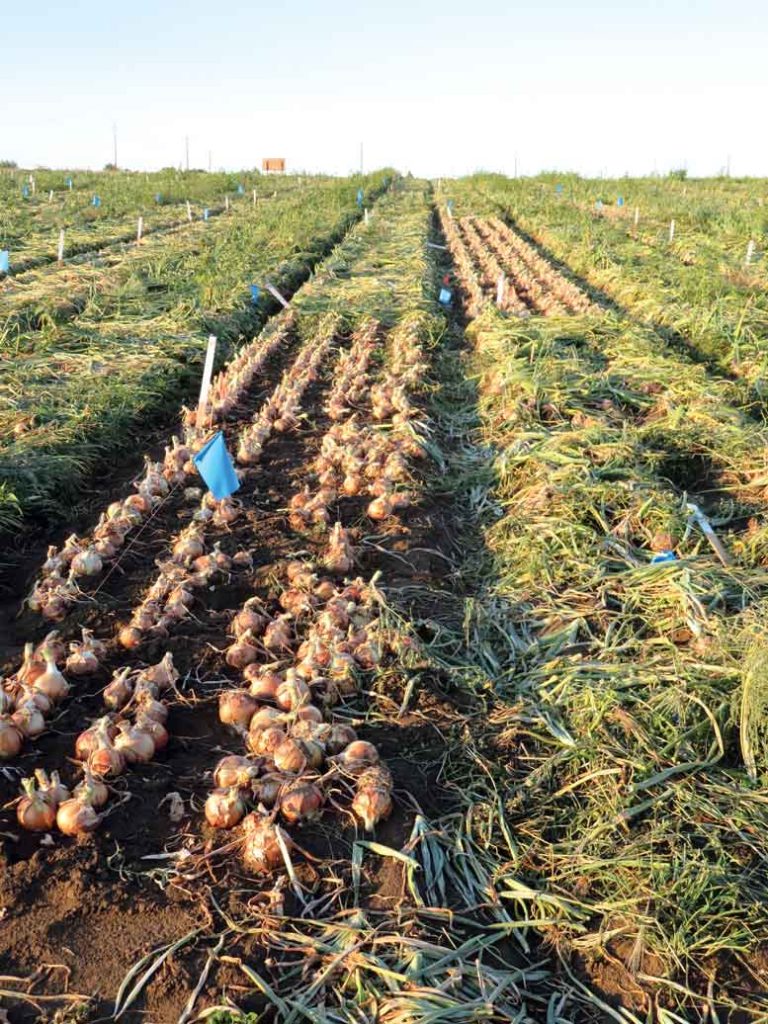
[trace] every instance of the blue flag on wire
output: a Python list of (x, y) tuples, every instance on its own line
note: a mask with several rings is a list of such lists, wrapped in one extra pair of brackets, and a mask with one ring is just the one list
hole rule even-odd
[(0, 274), (8, 274), (10, 270), (10, 254), (9, 250), (0, 250)]
[(216, 500), (220, 500), (228, 497), (240, 488), (240, 483), (226, 445), (223, 432), (219, 432), (209, 441), (193, 459), (195, 466)]

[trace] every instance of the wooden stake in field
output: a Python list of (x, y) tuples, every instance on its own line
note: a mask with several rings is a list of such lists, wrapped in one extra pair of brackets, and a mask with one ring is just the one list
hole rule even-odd
[(29, 179), (29, 183), (30, 181), (32, 195), (35, 195), (36, 191), (36, 184), (34, 176), (30, 174)]
[(745, 264), (747, 266), (751, 264), (755, 249), (755, 244), (754, 240), (750, 239), (747, 246), (745, 257)]
[(139, 216), (137, 226), (137, 243), (141, 241), (143, 232), (143, 216)]
[(225, 197), (225, 210), (229, 212), (229, 199), (228, 195), (226, 196)]
[(253, 205), (255, 206), (257, 202), (257, 191), (254, 187), (252, 194), (253, 196)]
[(505, 275), (501, 273), (498, 278), (497, 285), (496, 300), (496, 304), (498, 308), (502, 307), (504, 301), (505, 287), (506, 286)]
[(365, 208), (364, 211), (364, 221), (365, 225), (368, 225), (369, 221), (369, 212), (367, 208)]
[(202, 425), (207, 405), (214, 363), (217, 341), (217, 337), (211, 333), (208, 340), (208, 343), (204, 365), (197, 412), (197, 423)]
[(58, 262), (62, 262), (64, 258), (65, 240), (65, 229), (61, 228), (59, 233), (57, 253), (57, 258)]
[(49, 192), (48, 203), (52, 202), (53, 198), (53, 192), (52, 188)]
[(186, 201), (187, 217), (189, 222), (191, 222), (193, 218), (192, 215), (192, 211), (191, 204), (189, 200)]
[(669, 232), (669, 240), (670, 244), (674, 239), (675, 233), (675, 221), (673, 218), (670, 223)]
[(638, 227), (640, 214), (639, 207), (636, 207), (634, 213), (634, 227), (636, 228)]

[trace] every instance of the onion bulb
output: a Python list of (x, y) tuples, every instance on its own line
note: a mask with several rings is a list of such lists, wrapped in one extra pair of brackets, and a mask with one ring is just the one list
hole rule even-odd
[(225, 657), (227, 664), (236, 669), (242, 669), (256, 661), (259, 656), (259, 649), (251, 642), (254, 636), (249, 628), (238, 637), (238, 638), (227, 650)]
[(76, 554), (72, 560), (71, 565), (71, 571), (74, 576), (91, 576), (96, 575), (102, 570), (103, 564), (101, 557), (94, 547), (89, 546)]
[(118, 734), (114, 741), (114, 750), (122, 754), (128, 764), (145, 763), (151, 761), (155, 753), (155, 744), (151, 734), (139, 726), (122, 720), (118, 725)]
[(259, 597), (252, 597), (247, 600), (242, 608), (234, 617), (232, 621), (232, 631), (235, 637), (239, 637), (248, 630), (253, 636), (261, 631), (267, 623), (268, 619), (263, 610), (263, 605)]
[(324, 795), (320, 787), (311, 782), (299, 781), (285, 787), (279, 797), (279, 810), (286, 821), (290, 824), (302, 823), (312, 821), (320, 815), (324, 802)]
[(66, 671), (73, 675), (85, 675), (95, 673), (99, 668), (99, 649), (103, 650), (103, 645), (93, 639), (91, 631), (84, 628), (82, 632), (82, 641), (70, 643), (70, 654), (66, 661)]
[(21, 750), (23, 742), (23, 735), (9, 715), (0, 715), (0, 759), (6, 760), (17, 756)]
[(381, 764), (363, 771), (358, 780), (357, 791), (352, 803), (352, 810), (359, 817), (367, 831), (372, 831), (377, 823), (388, 816), (392, 809), (392, 778), (388, 769)]
[(296, 775), (304, 771), (307, 766), (307, 756), (299, 741), (287, 737), (272, 751), (272, 757), (277, 770), (283, 772)]
[(88, 757), (88, 766), (93, 773), (100, 776), (121, 774), (125, 768), (125, 757), (124, 753), (116, 749), (109, 734), (109, 728), (104, 718), (96, 722), (96, 733), (97, 745), (95, 750)]
[(70, 836), (91, 832), (98, 826), (99, 816), (94, 807), (87, 799), (86, 793), (63, 802), (59, 807), (56, 816), (56, 823), (61, 832)]
[(24, 828), (30, 831), (48, 831), (53, 828), (56, 820), (56, 805), (48, 801), (43, 793), (36, 789), (34, 780), (30, 778), (22, 781), (24, 795), (18, 802), (16, 811), (19, 824)]
[(42, 651), (46, 665), (45, 671), (34, 679), (33, 686), (42, 692), (53, 701), (57, 702), (65, 698), (70, 688), (65, 678), (58, 668), (50, 648), (46, 647)]
[(277, 689), (275, 695), (275, 701), (280, 708), (286, 711), (295, 710), (311, 701), (311, 691), (306, 682), (299, 678), (294, 670), (289, 669), (286, 674), (286, 680)]
[(250, 680), (249, 693), (258, 700), (265, 700), (274, 701), (277, 693), (284, 681), (282, 675), (274, 671), (260, 667), (256, 673), (250, 674), (247, 668), (244, 674)]
[(367, 768), (377, 764), (380, 759), (378, 751), (374, 745), (368, 742), (360, 740), (354, 740), (336, 757), (337, 762), (347, 771), (352, 774), (358, 774)]
[(164, 724), (151, 717), (144, 712), (139, 711), (136, 715), (135, 720), (136, 726), (151, 736), (154, 743), (156, 752), (163, 750), (167, 745), (169, 741), (169, 734)]
[(25, 738), (34, 739), (45, 731), (45, 720), (38, 706), (32, 701), (27, 701), (17, 706), (10, 718)]
[(331, 729), (330, 734), (326, 742), (326, 748), (330, 754), (337, 754), (354, 742), (357, 738), (355, 731), (352, 727), (342, 724), (334, 724)]
[(344, 575), (350, 571), (354, 564), (353, 552), (348, 532), (338, 521), (333, 528), (329, 541), (328, 548), (323, 559), (323, 564), (328, 571), (336, 575)]
[(277, 801), (281, 791), (287, 780), (286, 776), (284, 776), (276, 772), (268, 773), (253, 781), (252, 786), (252, 792), (255, 799), (266, 807), (273, 807)]
[(231, 725), (247, 731), (252, 717), (259, 708), (258, 702), (247, 690), (241, 689), (222, 691), (219, 697), (219, 717), (221, 722), (226, 725)]
[(242, 820), (246, 812), (246, 805), (241, 793), (235, 785), (227, 789), (218, 789), (213, 791), (206, 800), (204, 809), (206, 818), (209, 824), (214, 827), (228, 829), (232, 828)]
[(292, 632), (289, 624), (292, 617), (288, 612), (271, 621), (266, 628), (263, 639), (264, 645), (268, 650), (284, 650), (290, 648), (292, 641)]
[(108, 788), (101, 778), (94, 776), (86, 765), (83, 769), (84, 773), (83, 779), (75, 788), (74, 793), (75, 797), (79, 798), (82, 802), (89, 803), (95, 808), (101, 808), (108, 802), (109, 794)]
[(266, 728), (262, 728), (255, 731), (251, 730), (248, 734), (248, 744), (253, 753), (263, 756), (271, 756), (274, 752), (287, 738), (285, 732), (276, 726)]
[(250, 785), (255, 776), (258, 775), (259, 767), (255, 762), (241, 755), (227, 755), (218, 762), (213, 774), (214, 782), (218, 788), (225, 789), (235, 786), (243, 788)]
[(128, 679), (132, 671), (131, 666), (127, 666), (115, 674), (112, 681), (108, 684), (103, 693), (103, 700), (105, 705), (112, 710), (118, 710), (124, 707), (129, 701), (133, 695), (134, 689), (132, 684)]
[(173, 687), (180, 677), (178, 671), (174, 666), (172, 653), (168, 651), (159, 662), (149, 667), (141, 672), (140, 679), (145, 682), (154, 683), (158, 685), (161, 691)]
[[(244, 841), (242, 852), (242, 857), (246, 867), (258, 874), (268, 874), (283, 865), (283, 856), (278, 836), (278, 827), (268, 817), (254, 812), (246, 817), (243, 823)], [(286, 848), (290, 848), (291, 842), (287, 835), (281, 832), (281, 838)]]

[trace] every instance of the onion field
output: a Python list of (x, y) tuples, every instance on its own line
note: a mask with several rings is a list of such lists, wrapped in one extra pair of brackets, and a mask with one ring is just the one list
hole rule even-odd
[[(0, 293), (0, 1008), (10, 1022), (312, 1022), (316, 1024), (757, 1022), (768, 1020), (768, 551), (766, 185), (763, 181), (475, 176), (427, 181), (385, 170), (362, 177), (34, 172), (0, 170), (0, 247), (10, 254)], [(229, 484), (218, 497), (205, 458), (222, 440)], [(200, 393), (208, 335), (217, 337), (214, 377)], [(55, 251), (62, 228), (72, 248)]]

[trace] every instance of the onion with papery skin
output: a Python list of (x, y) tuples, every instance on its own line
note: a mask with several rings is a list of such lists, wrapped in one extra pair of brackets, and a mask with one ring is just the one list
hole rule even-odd
[(83, 761), (87, 760), (91, 753), (97, 749), (99, 745), (99, 727), (103, 722), (109, 731), (110, 738), (114, 738), (117, 731), (109, 715), (99, 720), (79, 734), (75, 742), (75, 756), (77, 760)]
[(127, 650), (131, 650), (137, 648), (142, 643), (144, 638), (142, 632), (138, 627), (129, 625), (122, 628), (119, 633), (118, 640), (121, 646)]
[[(279, 673), (261, 668), (250, 679), (249, 693), (258, 700), (262, 700), (274, 701), (278, 690), (283, 685), (284, 679)], [(249, 679), (249, 673), (247, 668), (244, 674)]]
[(241, 755), (228, 755), (221, 759), (214, 770), (213, 776), (216, 786), (221, 789), (225, 789), (235, 786), (243, 788), (249, 786), (254, 778), (258, 775), (259, 767), (255, 762)]
[(154, 683), (158, 685), (161, 691), (173, 687), (180, 677), (178, 670), (174, 666), (172, 654), (169, 650), (163, 657), (161, 661), (143, 670), (140, 674), (140, 679), (144, 682)]
[(316, 706), (312, 704), (305, 704), (295, 710), (295, 716), (298, 721), (302, 721), (310, 723), (321, 723), (323, 719), (322, 711)]
[(328, 571), (337, 575), (344, 575), (350, 571), (354, 564), (353, 553), (348, 531), (342, 527), (341, 523), (337, 522), (333, 528), (329, 541), (328, 547), (323, 559), (323, 564)]
[(124, 707), (129, 701), (133, 695), (134, 691), (133, 684), (128, 680), (132, 670), (130, 666), (126, 666), (115, 675), (112, 681), (108, 684), (103, 693), (103, 701), (106, 706), (113, 710), (118, 710)]
[(70, 791), (61, 781), (60, 776), (58, 771), (52, 771), (50, 779), (44, 769), (35, 769), (35, 776), (40, 793), (44, 796), (47, 801), (56, 806), (65, 800), (70, 798)]
[(69, 800), (65, 801), (59, 806), (56, 816), (56, 824), (62, 833), (69, 836), (73, 836), (93, 831), (99, 825), (99, 816), (94, 807), (87, 799), (87, 794), (82, 794)]
[(359, 817), (367, 831), (372, 831), (377, 823), (388, 816), (392, 809), (392, 792), (393, 782), (391, 774), (384, 765), (379, 764), (362, 772), (358, 779), (357, 792), (352, 803), (352, 810)]
[(289, 824), (295, 824), (304, 823), (315, 820), (320, 815), (324, 802), (324, 795), (321, 789), (313, 782), (300, 781), (287, 785), (280, 795), (278, 805), (281, 814)]
[(272, 756), (274, 752), (287, 738), (285, 731), (273, 725), (273, 727), (248, 732), (248, 744), (253, 753), (263, 756)]
[(299, 745), (305, 756), (309, 767), (314, 770), (319, 770), (323, 765), (325, 758), (325, 750), (321, 743), (314, 739), (303, 739), (299, 741)]
[(25, 738), (33, 739), (42, 734), (46, 727), (45, 720), (41, 711), (33, 701), (28, 701), (17, 706), (10, 718)]
[(275, 772), (270, 772), (252, 781), (251, 789), (254, 799), (266, 807), (271, 807), (275, 804), (284, 785), (288, 781), (289, 777)]
[(35, 788), (35, 780), (27, 778), (21, 781), (24, 794), (17, 804), (16, 813), (20, 825), (28, 831), (48, 831), (53, 828), (56, 821), (56, 806), (47, 800), (45, 796)]
[(9, 715), (0, 715), (0, 759), (5, 760), (12, 758), (18, 755), (21, 750), (23, 743), (23, 735)]
[(89, 803), (95, 808), (101, 808), (108, 802), (109, 796), (109, 791), (107, 786), (102, 779), (94, 776), (86, 764), (83, 768), (83, 780), (75, 787), (74, 796), (85, 802)]
[(137, 714), (141, 713), (163, 725), (167, 722), (168, 714), (168, 708), (163, 702), (156, 700), (147, 684), (137, 683), (134, 698), (134, 704)]
[(125, 757), (123, 753), (116, 749), (109, 734), (109, 729), (104, 718), (96, 723), (97, 748), (88, 756), (88, 766), (93, 773), (100, 776), (121, 774), (125, 769)]
[(263, 605), (259, 597), (252, 597), (246, 601), (243, 607), (234, 617), (232, 621), (232, 631), (235, 637), (240, 637), (248, 630), (253, 637), (267, 625), (268, 617), (263, 610)]
[[(279, 826), (275, 825), (269, 817), (262, 816), (256, 811), (246, 817), (243, 822), (244, 841), (242, 851), (242, 858), (246, 867), (257, 874), (267, 874), (284, 865), (283, 856), (277, 836)], [(287, 850), (292, 844), (290, 838), (283, 832), (279, 833)]]
[(212, 792), (206, 800), (204, 809), (206, 818), (209, 824), (216, 828), (231, 829), (242, 820), (246, 812), (246, 805), (241, 793), (235, 785), (227, 789), (218, 789)]
[(264, 707), (260, 708), (251, 719), (249, 731), (254, 733), (260, 730), (280, 725), (285, 720), (285, 716), (278, 710), (272, 707)]
[(44, 673), (46, 669), (45, 661), (42, 652), (37, 652), (32, 643), (25, 643), (24, 652), (22, 665), (16, 675), (17, 680), (32, 685), (35, 679)]
[(290, 648), (293, 638), (290, 623), (292, 617), (288, 612), (271, 621), (266, 628), (264, 633), (263, 640), (264, 646), (270, 650), (285, 650)]
[(114, 741), (115, 750), (122, 754), (127, 764), (148, 763), (154, 758), (156, 747), (151, 734), (137, 725), (122, 720), (118, 725), (118, 733)]
[(142, 712), (138, 712), (135, 717), (135, 722), (137, 727), (150, 735), (154, 743), (156, 752), (163, 750), (167, 745), (169, 741), (169, 734), (165, 726), (157, 720)]
[(54, 702), (58, 702), (66, 697), (70, 688), (64, 676), (58, 669), (50, 648), (45, 647), (43, 651), (46, 665), (45, 671), (34, 679), (33, 686), (42, 692)]
[(103, 565), (102, 559), (94, 547), (87, 547), (72, 558), (71, 571), (74, 576), (93, 576), (101, 572)]
[(335, 754), (339, 753), (355, 741), (357, 737), (355, 730), (351, 727), (343, 724), (336, 724), (332, 726), (330, 734), (326, 743), (326, 749), (331, 754)]
[(311, 691), (306, 682), (299, 678), (293, 670), (289, 669), (286, 674), (286, 679), (275, 692), (275, 701), (282, 710), (288, 711), (295, 710), (311, 701)]
[(82, 641), (70, 643), (71, 652), (66, 661), (66, 672), (77, 676), (91, 674), (99, 670), (99, 650), (103, 649), (103, 645), (93, 639), (91, 632), (84, 628), (82, 632)]
[(272, 751), (272, 757), (277, 770), (286, 773), (296, 775), (304, 771), (307, 766), (307, 756), (302, 746), (298, 741), (287, 737)]
[(355, 740), (348, 745), (335, 759), (346, 771), (352, 774), (357, 774), (367, 768), (377, 764), (380, 759), (378, 751), (374, 745), (366, 741)]
[(259, 654), (259, 649), (252, 643), (253, 635), (250, 630), (246, 630), (227, 650), (225, 657), (227, 664), (236, 669), (242, 669), (258, 660)]
[(222, 692), (219, 697), (219, 720), (226, 725), (231, 725), (244, 730), (248, 729), (251, 719), (259, 708), (259, 703), (247, 690), (237, 689)]

